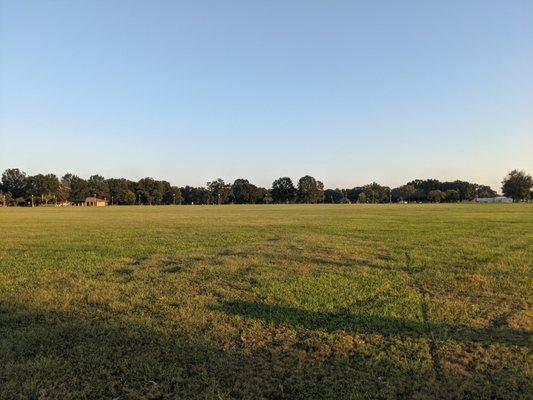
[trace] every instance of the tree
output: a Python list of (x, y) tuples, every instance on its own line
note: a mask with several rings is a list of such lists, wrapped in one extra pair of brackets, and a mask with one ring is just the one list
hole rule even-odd
[(531, 190), (533, 186), (533, 180), (531, 175), (527, 174), (523, 171), (519, 171), (515, 169), (514, 171), (509, 172), (502, 182), (502, 191), (505, 196), (510, 197), (516, 202), (523, 200), (528, 199)]
[(196, 192), (195, 195), (197, 200), (195, 204), (208, 204), (212, 203), (212, 201), (211, 192), (207, 189), (203, 187), (198, 187), (200, 188), (196, 188)]
[(458, 202), (460, 199), (460, 194), (458, 190), (454, 189), (447, 189), (445, 193), (445, 197), (446, 201), (451, 203), (454, 202)]
[(211, 204), (211, 195), (209, 191), (205, 188), (201, 187), (196, 187), (186, 186), (182, 188), (181, 187), (180, 191), (183, 198), (183, 204)]
[(446, 190), (443, 185), (439, 180), (433, 179), (416, 179), (406, 184), (411, 185), (415, 188), (416, 192), (412, 197), (416, 202), (423, 202), (427, 201), (427, 194), (432, 190)]
[(10, 193), (12, 198), (22, 198), (26, 197), (27, 178), (25, 173), (21, 171), (17, 168), (11, 169), (6, 169), (2, 175), (2, 183), (3, 191)]
[(66, 202), (69, 200), (70, 196), (70, 192), (71, 190), (69, 182), (62, 178), (59, 182), (58, 201), (62, 202)]
[(447, 195), (443, 192), (439, 190), (433, 190), (428, 193), (428, 200), (429, 200), (433, 202), (440, 203), (446, 196)]
[(91, 195), (87, 181), (77, 176), (70, 173), (68, 173), (63, 176), (62, 180), (63, 184), (68, 186), (69, 190), (69, 194), (68, 199), (71, 201), (81, 201), (86, 199), (84, 198), (91, 196)]
[(344, 199), (348, 200), (346, 197), (346, 190), (344, 189), (338, 189), (338, 188), (334, 190), (332, 189), (328, 189), (324, 191), (324, 202), (327, 203), (336, 204), (341, 203)]
[(245, 179), (238, 179), (233, 182), (232, 188), (232, 192), (231, 197), (233, 201), (238, 204), (254, 204), (256, 201), (257, 191), (257, 187)]
[(497, 196), (497, 192), (493, 190), (490, 186), (482, 185), (476, 185), (477, 191), (477, 197), (480, 198), (488, 198)]
[(406, 201), (410, 201), (412, 197), (416, 194), (416, 188), (412, 185), (410, 185), (406, 184), (401, 187), (401, 195), (403, 200)]
[(5, 207), (11, 202), (11, 199), (12, 201), (10, 193), (6, 193), (0, 192), (0, 202), (4, 208)]
[(363, 192), (363, 188), (361, 187), (354, 187), (354, 188), (346, 190), (346, 196), (350, 202), (355, 203), (357, 203), (359, 200), (359, 195)]
[(107, 179), (107, 183), (109, 190), (109, 194), (110, 196), (109, 201), (113, 204), (123, 205), (124, 204), (135, 204), (135, 193), (131, 190), (135, 183), (123, 178), (117, 179), (113, 178), (111, 179)]
[(296, 193), (296, 189), (293, 184), (292, 180), (288, 177), (281, 177), (273, 182), (271, 191), (273, 203), (289, 203), (294, 201)]
[(324, 201), (324, 190), (322, 182), (318, 181), (314, 178), (308, 175), (301, 178), (298, 183), (297, 198), (300, 203), (309, 203), (313, 204), (320, 203)]
[(128, 205), (134, 205), (136, 201), (136, 196), (134, 192), (128, 189), (124, 194), (123, 200), (123, 204)]
[(156, 181), (156, 185), (157, 191), (154, 195), (155, 204), (167, 204), (165, 205), (173, 204), (173, 199), (175, 194), (173, 191), (171, 186), (169, 182), (162, 180), (164, 181)]
[(401, 201), (409, 201), (414, 197), (416, 193), (416, 189), (413, 185), (409, 184), (407, 184), (402, 186), (395, 188), (391, 190), (391, 197), (392, 201), (396, 202)]
[(225, 204), (229, 201), (231, 194), (231, 185), (227, 184), (221, 179), (219, 179), (207, 183), (207, 187), (211, 194), (211, 200), (217, 204)]
[(457, 180), (453, 182), (453, 188), (458, 190), (460, 194), (460, 199), (470, 201), (475, 199), (476, 195), (476, 185), (465, 181), (461, 181)]
[(182, 204), (181, 203), (183, 199), (182, 198), (181, 192), (179, 187), (169, 185), (169, 186), (165, 191), (164, 195), (163, 196), (163, 203), (168, 205), (172, 204), (174, 205), (178, 204)]
[(91, 196), (93, 196), (104, 199), (109, 199), (110, 197), (109, 187), (107, 182), (105, 178), (99, 175), (90, 176), (87, 182), (89, 191)]
[(196, 197), (195, 195), (197, 191), (197, 188), (190, 186), (185, 186), (180, 189), (181, 194), (183, 199), (183, 203), (186, 204), (192, 204), (199, 203), (196, 201)]
[(476, 196), (476, 189), (477, 185), (469, 182), (457, 180), (453, 182), (441, 182), (435, 179), (424, 179), (426, 180), (417, 179), (407, 183), (415, 188), (416, 192), (412, 197), (418, 202), (428, 201), (427, 194), (432, 191), (437, 190), (444, 192), (447, 190), (453, 189), (458, 191), (460, 195), (460, 200), (473, 200)]
[(365, 195), (367, 202), (372, 203), (378, 203), (380, 198), (381, 186), (375, 182), (371, 184), (365, 185), (363, 188), (363, 192)]
[(357, 204), (358, 203), (363, 204), (367, 202), (367, 198), (365, 193), (364, 192), (360, 192), (358, 196)]
[(50, 202), (55, 202), (59, 195), (60, 187), (60, 183), (56, 175), (52, 174), (42, 175), (44, 174), (37, 174), (37, 175), (28, 177), (27, 180), (27, 189), (26, 187), (27, 196), (33, 196), (37, 198), (32, 200), (35, 202), (39, 202), (43, 204), (47, 204)]
[(417, 189), (415, 194), (414, 197), (415, 198), (417, 202), (423, 202), (427, 200), (426, 191), (423, 189)]
[(375, 182), (364, 186), (363, 191), (366, 196), (367, 202), (374, 203), (385, 203), (390, 201), (391, 192), (389, 187), (379, 185)]
[(160, 183), (154, 179), (149, 177), (147, 177), (140, 180), (139, 181), (136, 186), (136, 193), (137, 197), (140, 197), (142, 203), (147, 205), (151, 205), (155, 203), (160, 203), (163, 196), (162, 187)]
[(273, 201), (270, 190), (262, 187), (258, 187), (256, 191), (256, 198), (255, 203), (258, 204), (271, 204)]

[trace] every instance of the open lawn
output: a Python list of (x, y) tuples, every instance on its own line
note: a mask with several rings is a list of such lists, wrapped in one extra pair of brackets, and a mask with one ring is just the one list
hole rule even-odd
[(200, 206), (0, 209), (0, 399), (348, 399), (380, 398), (451, 399), (504, 399), (533, 397), (531, 337), (533, 330), (533, 205), (437, 205)]

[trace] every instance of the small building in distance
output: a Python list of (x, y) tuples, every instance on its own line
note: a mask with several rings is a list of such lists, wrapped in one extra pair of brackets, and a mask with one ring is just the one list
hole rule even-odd
[(107, 201), (105, 199), (101, 199), (94, 197), (87, 197), (85, 200), (84, 204), (85, 206), (89, 206), (102, 207), (107, 205)]
[(503, 196), (495, 196), (497, 197), (482, 198), (478, 198), (477, 197), (476, 202), (481, 203), (511, 203), (513, 202), (512, 198), (507, 197)]

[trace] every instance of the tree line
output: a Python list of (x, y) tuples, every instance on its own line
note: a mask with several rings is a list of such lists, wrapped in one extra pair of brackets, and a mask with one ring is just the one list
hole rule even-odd
[[(89, 197), (103, 198), (113, 205), (229, 204), (348, 203), (430, 202), (451, 202), (470, 201), (482, 197), (493, 197), (498, 194), (488, 186), (464, 181), (442, 182), (435, 179), (416, 179), (394, 189), (374, 182), (363, 186), (345, 189), (324, 189), (323, 183), (308, 175), (301, 177), (295, 185), (289, 176), (276, 179), (269, 188), (257, 186), (245, 179), (237, 179), (232, 183), (227, 183), (221, 179), (210, 181), (203, 187), (186, 186), (182, 187), (174, 186), (167, 181), (154, 179), (149, 177), (134, 181), (123, 178), (105, 178), (99, 175), (92, 175), (87, 180), (69, 172), (59, 179), (54, 173), (30, 175), (16, 168), (4, 170), (0, 184), (0, 204), (14, 206), (61, 204), (80, 202)], [(513, 170), (502, 181), (502, 190), (505, 195), (519, 201), (531, 199), (532, 177), (522, 171)]]

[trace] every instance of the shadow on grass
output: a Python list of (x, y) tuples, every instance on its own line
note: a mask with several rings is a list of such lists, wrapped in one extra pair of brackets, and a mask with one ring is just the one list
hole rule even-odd
[[(469, 378), (450, 370), (444, 381), (437, 379), (431, 367), (421, 360), (406, 363), (378, 352), (375, 356), (355, 351), (340, 355), (334, 352), (326, 356), (297, 348), (277, 346), (271, 343), (260, 347), (236, 348), (229, 344), (236, 339), (230, 336), (224, 344), (199, 334), (186, 333), (178, 330), (163, 331), (155, 324), (135, 322), (133, 318), (93, 316), (90, 309), (66, 312), (52, 309), (34, 309), (27, 305), (10, 303), (0, 299), (0, 399), (185, 399), (384, 399), (515, 398), (531, 389), (526, 374), (516, 368), (500, 369), (483, 374), (479, 372)], [(280, 322), (289, 320), (314, 327), (336, 325), (341, 320), (326, 322), (329, 317), (271, 308), (243, 302), (225, 304), (226, 312)], [(403, 328), (405, 332), (421, 328), (416, 325)], [(368, 331), (379, 329), (380, 323), (375, 323)]]
[(392, 336), (413, 338), (428, 337), (438, 340), (451, 340), (465, 342), (501, 343), (507, 345), (528, 346), (530, 335), (527, 331), (511, 329), (501, 325), (488, 328), (478, 328), (461, 325), (456, 325), (399, 319), (390, 317), (355, 315), (348, 310), (342, 310), (338, 312), (316, 312), (289, 307), (262, 303), (235, 300), (222, 303), (212, 308), (232, 315), (237, 315), (276, 324), (283, 324), (302, 327), (314, 330), (324, 330), (330, 332), (344, 330), (367, 334), (380, 334)]

